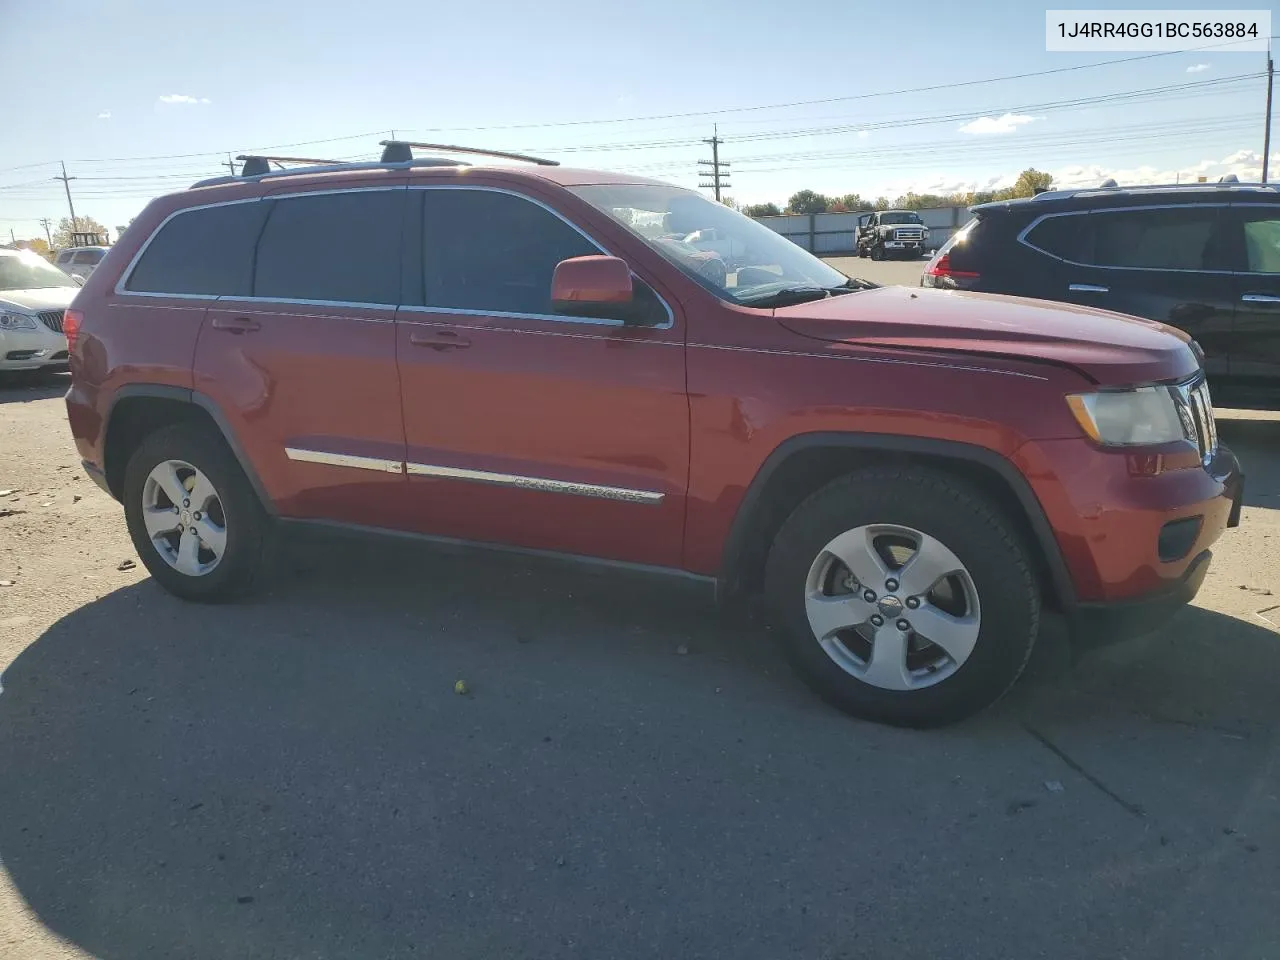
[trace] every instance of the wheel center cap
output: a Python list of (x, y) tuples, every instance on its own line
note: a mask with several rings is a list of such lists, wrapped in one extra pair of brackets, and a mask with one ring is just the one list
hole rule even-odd
[(877, 602), (877, 607), (880, 613), (887, 618), (896, 618), (901, 615), (903, 608), (902, 602), (895, 596), (889, 595), (880, 598)]
[(180, 518), (183, 525), (190, 525), (192, 521), (191, 513), (187, 510), (183, 510)]

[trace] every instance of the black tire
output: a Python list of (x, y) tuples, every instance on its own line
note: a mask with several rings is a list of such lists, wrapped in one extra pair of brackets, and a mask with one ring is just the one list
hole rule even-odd
[[(1038, 632), (1041, 593), (1028, 554), (1013, 525), (990, 497), (946, 473), (925, 468), (888, 466), (863, 469), (835, 480), (805, 500), (784, 523), (773, 544), (766, 565), (765, 588), (770, 611), (792, 663), (807, 683), (827, 701), (855, 716), (897, 726), (928, 727), (959, 721), (994, 703), (1012, 686), (1027, 664)], [(906, 526), (936, 538), (949, 547), (968, 571), (979, 599), (981, 620), (975, 647), (956, 672), (933, 685), (906, 691), (886, 689), (866, 683), (841, 668), (824, 650), (812, 632), (805, 608), (806, 577), (819, 552), (837, 535), (860, 526), (881, 523)]]
[(870, 258), (874, 261), (883, 261), (885, 258), (885, 250), (881, 245), (877, 244), (870, 248)]
[[(223, 602), (249, 593), (261, 569), (268, 532), (268, 518), (234, 455), (215, 428), (201, 423), (185, 422), (164, 427), (147, 436), (130, 457), (125, 470), (123, 496), (127, 526), (137, 554), (154, 579), (168, 591), (184, 599), (199, 602)], [(151, 541), (143, 520), (143, 489), (147, 478), (156, 465), (166, 460), (182, 460), (204, 473), (217, 491), (225, 521), (226, 547), (216, 567), (201, 576), (185, 575), (168, 564)]]

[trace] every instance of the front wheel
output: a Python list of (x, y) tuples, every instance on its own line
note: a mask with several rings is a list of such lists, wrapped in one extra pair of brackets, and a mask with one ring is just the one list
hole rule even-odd
[(870, 258), (874, 261), (883, 261), (885, 258), (885, 250), (883, 246), (877, 244), (877, 245), (871, 247), (870, 254)]
[(1040, 596), (1029, 558), (1009, 520), (989, 497), (947, 474), (921, 468), (868, 468), (836, 480), (804, 501), (785, 522), (771, 549), (766, 568), (766, 594), (789, 657), (807, 682), (822, 696), (855, 716), (901, 726), (925, 727), (954, 722), (989, 706), (1011, 686), (1027, 664), (1038, 629)]
[(170, 592), (185, 599), (205, 602), (229, 599), (249, 590), (260, 568), (268, 521), (254, 492), (233, 454), (215, 430), (200, 423), (184, 422), (161, 428), (143, 441), (126, 464), (123, 495), (127, 525), (137, 554), (153, 577)]

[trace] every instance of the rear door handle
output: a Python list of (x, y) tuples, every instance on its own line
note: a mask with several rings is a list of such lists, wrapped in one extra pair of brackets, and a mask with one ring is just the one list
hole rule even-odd
[(417, 331), (410, 334), (410, 343), (415, 346), (424, 346), (440, 351), (450, 349), (461, 349), (468, 348), (471, 344), (470, 340), (452, 331), (441, 330), (439, 331)]
[(1074, 283), (1069, 285), (1068, 290), (1072, 292), (1109, 293), (1109, 287), (1091, 284)]
[(260, 322), (248, 317), (233, 317), (217, 316), (211, 322), (211, 326), (215, 329), (223, 330), (237, 334), (258, 331), (261, 327)]
[(1252, 293), (1247, 293), (1241, 296), (1241, 302), (1252, 303), (1259, 303), (1280, 304), (1280, 296)]

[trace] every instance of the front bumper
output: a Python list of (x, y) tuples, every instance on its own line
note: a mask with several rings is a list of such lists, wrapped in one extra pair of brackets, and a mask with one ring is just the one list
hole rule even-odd
[(1153, 632), (1163, 627), (1185, 606), (1195, 598), (1207, 574), (1212, 557), (1210, 550), (1205, 550), (1194, 557), (1186, 571), (1177, 581), (1150, 594), (1130, 600), (1080, 603), (1068, 619), (1068, 627), (1073, 645), (1080, 650), (1104, 646)]
[(53, 365), (64, 364), (68, 362), (67, 343), (65, 336), (50, 330), (37, 322), (36, 329), (7, 329), (0, 332), (0, 370), (33, 370)]

